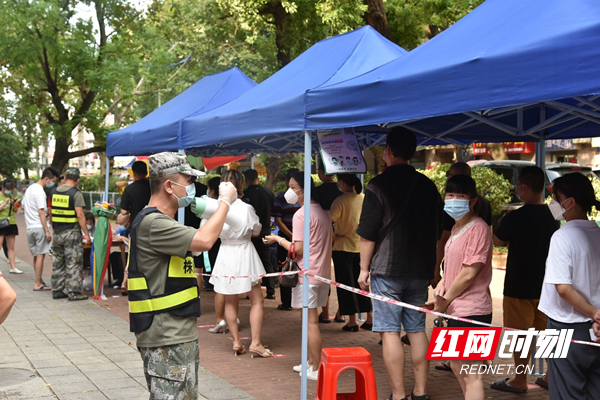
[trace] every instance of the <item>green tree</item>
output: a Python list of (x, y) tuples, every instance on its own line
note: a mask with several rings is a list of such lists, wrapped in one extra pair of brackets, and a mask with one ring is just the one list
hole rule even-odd
[[(500, 206), (510, 202), (512, 186), (510, 182), (501, 175), (495, 173), (492, 169), (481, 166), (476, 166), (472, 168), (472, 176), (476, 183), (478, 193), (487, 198), (491, 203), (493, 215), (500, 215), (501, 211)], [(447, 181), (446, 173), (450, 168), (451, 164), (440, 164), (428, 170), (420, 170), (418, 171), (432, 180), (443, 198), (445, 189), (446, 179)]]

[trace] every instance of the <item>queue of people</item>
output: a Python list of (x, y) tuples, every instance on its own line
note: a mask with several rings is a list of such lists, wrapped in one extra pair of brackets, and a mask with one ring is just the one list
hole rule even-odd
[[(285, 192), (277, 196), (259, 185), (257, 171), (227, 171), (204, 186), (197, 182), (198, 173), (182, 154), (161, 153), (148, 157), (149, 181), (145, 162), (134, 166), (134, 180), (124, 191), (125, 204), (119, 219), (120, 231), (132, 236), (129, 263), (121, 279), (130, 301), (131, 331), (135, 331), (149, 389), (156, 395), (197, 392), (198, 338), (195, 319), (199, 314), (199, 287), (214, 289), (216, 322), (210, 333), (231, 332), (233, 353), (269, 358), (273, 353), (261, 343), (264, 298), (258, 276), (275, 270), (270, 257), (270, 246), (276, 246), (279, 263), (294, 250), (300, 269), (304, 264), (305, 245), (303, 236), (305, 207), (310, 203), (310, 272), (330, 280), (332, 261), (337, 282), (413, 305), (487, 324), (492, 322), (491, 278), (493, 245), (509, 247), (503, 298), (504, 326), (516, 329), (575, 329), (573, 339), (590, 341), (590, 329), (600, 343), (600, 268), (600, 227), (586, 217), (593, 207), (600, 207), (588, 178), (576, 173), (556, 179), (550, 206), (543, 202), (544, 172), (535, 166), (521, 170), (514, 192), (526, 205), (504, 217), (492, 233), (490, 204), (478, 191), (467, 164), (457, 163), (449, 169), (443, 197), (432, 182), (409, 165), (416, 149), (416, 137), (408, 128), (394, 127), (388, 135), (384, 155), (387, 168), (363, 189), (360, 179), (353, 174), (339, 174), (335, 182), (319, 168), (324, 184), (318, 189), (311, 178), (311, 199), (305, 199), (304, 172), (288, 170)], [(83, 212), (83, 199), (78, 189), (79, 171), (69, 167), (60, 186), (58, 172), (50, 167), (24, 199), (28, 242), (34, 258), (36, 277), (33, 290), (52, 290), (53, 298), (86, 299), (80, 292), (82, 243), (90, 240), (94, 225)], [(424, 313), (367, 298), (339, 288), (336, 319), (345, 322), (342, 331), (371, 330), (380, 334), (384, 361), (392, 390), (389, 400), (426, 400), (429, 363), (425, 357), (428, 346)], [(598, 349), (572, 345), (566, 359), (549, 359), (549, 373), (535, 382), (549, 389), (551, 399), (592, 398), (599, 392), (600, 356)], [(307, 379), (317, 380), (323, 344), (319, 324), (329, 322), (329, 285), (311, 277), (309, 282)], [(0, 220), (7, 220), (7, 226), (0, 227), (0, 240), (7, 241), (10, 273), (21, 273), (14, 264), (15, 212), (14, 182), (7, 180), (0, 194)], [(185, 227), (173, 220), (178, 208), (188, 207), (197, 195), (205, 193), (219, 201), (218, 211), (210, 218)], [(466, 361), (451, 361), (449, 368), (455, 374), (466, 399), (483, 399), (486, 394), (481, 374), (464, 374)], [(252, 341), (247, 350), (239, 337), (238, 300), (245, 293), (251, 301), (250, 322)], [(528, 391), (526, 374), (519, 373), (492, 383), (491, 389), (517, 393)], [(280, 287), (280, 311), (289, 311), (302, 306), (302, 285), (292, 289)], [(402, 330), (407, 334), (415, 381), (410, 391), (406, 387)], [(41, 267), (51, 239), (54, 263), (51, 288), (42, 281)], [(235, 230), (224, 221), (228, 212), (236, 213), (245, 222)], [(168, 380), (171, 369), (185, 367), (189, 374), (181, 381)], [(275, 300), (275, 280), (263, 279), (267, 299)], [(450, 319), (448, 327), (468, 327), (477, 325)], [(529, 358), (514, 353), (515, 366), (528, 364)], [(213, 275), (206, 283), (198, 275), (200, 269)], [(271, 234), (270, 217), (279, 229), (279, 234)], [(357, 314), (362, 313), (368, 318), (359, 328)], [(37, 193), (51, 187), (49, 200)], [(429, 286), (434, 286), (433, 297), (428, 300)], [(4, 290), (8, 304), (15, 298)], [(158, 273), (167, 267), (169, 274)]]

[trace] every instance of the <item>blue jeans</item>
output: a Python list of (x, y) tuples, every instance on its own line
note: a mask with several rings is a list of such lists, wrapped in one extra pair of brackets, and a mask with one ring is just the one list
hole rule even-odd
[[(417, 311), (381, 301), (373, 300), (373, 326), (372, 331), (377, 332), (401, 332), (403, 327), (405, 332), (418, 332), (425, 331), (425, 314)], [(371, 291), (375, 294), (413, 305), (423, 305), (427, 300), (429, 283), (427, 280), (415, 279), (406, 279), (390, 277), (383, 275), (371, 274)]]

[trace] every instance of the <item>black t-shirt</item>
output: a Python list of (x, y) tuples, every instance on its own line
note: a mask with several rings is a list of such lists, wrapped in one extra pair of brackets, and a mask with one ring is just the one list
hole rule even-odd
[[(199, 230), (201, 219), (196, 216), (191, 210), (191, 206), (186, 206), (184, 212), (184, 225), (192, 227)], [(200, 197), (207, 194), (207, 186), (201, 183), (196, 181), (194, 182), (196, 191), (195, 197)]]
[[(375, 242), (382, 238), (387, 226), (391, 224), (396, 213), (402, 211), (400, 218), (381, 242), (370, 262), (371, 273), (407, 279), (419, 279), (428, 280), (433, 278), (436, 259), (436, 246), (442, 232), (442, 220), (443, 208), (441, 198), (434, 183), (424, 175), (417, 172), (411, 165), (396, 165), (386, 168), (384, 172), (371, 180), (366, 189), (357, 234), (364, 239)], [(409, 199), (409, 191), (412, 191)]]
[(121, 198), (120, 208), (130, 213), (130, 219), (132, 225), (136, 216), (142, 209), (148, 205), (151, 195), (151, 191), (149, 182), (146, 178), (141, 180), (137, 180), (126, 187)]
[(257, 215), (262, 226), (261, 231), (261, 236), (269, 235), (271, 233), (270, 226), (272, 208), (275, 201), (275, 195), (270, 189), (257, 185), (251, 185), (246, 190), (242, 199), (253, 207)]
[[(489, 227), (493, 224), (492, 213), (492, 209), (491, 204), (488, 199), (480, 195), (477, 196), (480, 205), (478, 215), (478, 216), (484, 220)], [(455, 224), (455, 220), (451, 217), (444, 211), (444, 231), (451, 231)]]
[(526, 205), (505, 215), (500, 222), (494, 234), (498, 239), (509, 243), (509, 248), (504, 286), (504, 295), (515, 298), (526, 299), (540, 299), (541, 292), (545, 271), (545, 265), (550, 243), (551, 236), (560, 227), (560, 223), (554, 219), (547, 205)]
[(334, 200), (343, 193), (338, 189), (336, 181), (332, 183), (324, 183), (317, 187), (315, 190), (321, 206), (324, 210), (329, 210)]

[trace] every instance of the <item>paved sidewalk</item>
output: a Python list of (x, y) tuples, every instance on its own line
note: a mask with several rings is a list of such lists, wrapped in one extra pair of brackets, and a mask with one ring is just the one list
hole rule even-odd
[[(23, 261), (17, 266), (26, 273), (22, 275), (8, 274), (9, 266), (4, 260), (0, 260), (0, 269), (17, 294), (18, 299), (7, 320), (0, 327), (0, 399), (18, 400), (23, 399), (59, 399), (63, 400), (86, 399), (143, 399), (148, 397), (141, 359), (135, 345), (135, 337), (130, 331), (127, 322), (92, 301), (70, 302), (64, 299), (53, 300), (50, 292), (33, 292), (33, 267)], [(200, 400), (254, 399), (249, 395), (204, 368), (199, 369)]]

